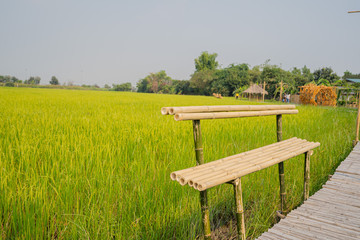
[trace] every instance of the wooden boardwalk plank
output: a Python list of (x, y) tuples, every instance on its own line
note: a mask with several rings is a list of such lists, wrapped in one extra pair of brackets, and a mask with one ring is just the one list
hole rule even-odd
[(323, 185), (323, 188), (312, 196), (298, 208), (290, 212), (285, 219), (283, 219), (262, 235), (257, 239), (288, 239), (292, 240), (303, 239), (348, 239), (353, 240), (360, 239), (360, 143), (358, 143), (349, 155), (339, 166), (336, 171), (326, 184)]

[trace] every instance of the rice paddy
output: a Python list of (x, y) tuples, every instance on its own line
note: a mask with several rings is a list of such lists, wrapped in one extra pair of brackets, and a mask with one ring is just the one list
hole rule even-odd
[[(1, 87), (0, 95), (0, 239), (196, 239), (201, 233), (199, 194), (195, 190), (172, 181), (169, 176), (171, 172), (196, 165), (191, 121), (176, 122), (173, 117), (161, 115), (160, 108), (166, 106), (253, 104), (258, 103), (235, 100), (231, 98), (217, 99), (212, 97), (130, 93), (49, 89), (22, 89)], [(310, 195), (317, 191), (351, 150), (355, 132), (356, 109), (344, 108), (298, 106), (299, 115), (283, 115), (283, 139), (297, 137), (320, 142), (321, 146), (314, 151), (311, 161)], [(266, 117), (201, 121), (205, 163), (214, 160), (276, 142), (276, 131), (275, 116)], [(244, 177), (242, 181), (246, 218), (247, 237), (254, 238), (262, 233), (275, 222), (274, 214), (279, 208), (279, 197), (277, 165)], [(235, 236), (234, 207), (232, 185), (223, 185), (208, 190), (212, 230), (227, 229), (226, 234)], [(285, 173), (288, 205), (291, 209), (301, 203), (303, 186), (303, 155), (285, 162)]]

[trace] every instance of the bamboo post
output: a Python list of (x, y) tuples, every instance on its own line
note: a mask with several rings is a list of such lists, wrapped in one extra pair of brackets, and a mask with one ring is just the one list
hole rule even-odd
[(283, 91), (282, 93), (283, 89), (283, 82), (281, 79), (280, 92), (280, 102), (282, 102), (282, 95)]
[(354, 146), (358, 143), (359, 139), (359, 134), (360, 118), (360, 92), (358, 92), (358, 110), (356, 124), (356, 137), (355, 141)]
[(310, 172), (310, 158), (311, 152), (309, 151), (307, 152), (305, 152), (305, 156), (304, 173), (304, 201), (306, 201), (309, 197), (309, 190)]
[[(200, 191), (200, 198), (201, 210), (204, 233), (204, 236), (205, 240), (211, 240), (211, 234), (210, 221), (207, 196), (207, 192), (206, 190), (204, 191)], [(196, 161), (197, 165), (200, 165), (204, 163), (203, 153), (202, 140), (201, 135), (200, 120), (193, 120), (193, 127), (194, 139), (195, 147)]]
[(246, 239), (244, 214), (244, 210), (242, 197), (241, 178), (237, 178), (232, 182), (234, 187), (234, 191), (236, 207), (237, 230), (238, 232), (238, 240), (243, 239), (241, 240), (245, 240)]
[[(286, 210), (286, 199), (285, 184), (284, 167), (284, 163), (282, 162), (281, 161), (278, 165), (279, 174), (280, 190), (281, 207), (281, 211), (283, 214)], [(276, 115), (277, 129), (277, 140), (278, 142), (282, 141), (282, 115)]]
[(263, 101), (264, 103), (265, 91), (266, 87), (266, 83), (264, 80), (263, 91)]

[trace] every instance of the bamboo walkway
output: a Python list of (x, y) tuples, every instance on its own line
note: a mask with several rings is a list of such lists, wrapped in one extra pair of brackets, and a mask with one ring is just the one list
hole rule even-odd
[(322, 188), (299, 207), (288, 214), (286, 218), (282, 220), (258, 238), (263, 240), (284, 239), (290, 240), (301, 239), (360, 239), (360, 143), (358, 143), (346, 159), (341, 163), (332, 177)]

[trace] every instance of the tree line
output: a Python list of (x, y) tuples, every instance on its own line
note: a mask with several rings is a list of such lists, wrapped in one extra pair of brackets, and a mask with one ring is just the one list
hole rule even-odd
[(318, 85), (337, 86), (347, 86), (346, 78), (360, 78), (360, 74), (353, 74), (346, 70), (342, 78), (335, 73), (331, 67), (325, 67), (312, 71), (305, 66), (301, 68), (295, 67), (288, 71), (283, 69), (279, 66), (270, 64), (268, 59), (264, 64), (250, 68), (249, 64), (245, 63), (239, 64), (231, 64), (227, 67), (221, 69), (217, 60), (217, 53), (202, 52), (200, 56), (194, 60), (195, 66), (195, 70), (189, 80), (175, 80), (168, 76), (164, 70), (150, 74), (137, 82), (137, 92), (154, 93), (183, 94), (208, 95), (212, 95), (212, 93), (219, 93), (223, 96), (232, 96), (236, 93), (240, 93), (252, 84), (261, 84), (266, 83), (266, 89), (269, 93), (268, 98), (277, 98), (280, 93), (280, 83), (282, 83), (284, 93), (294, 94), (298, 93), (299, 87), (311, 83)]
[[(37, 86), (41, 87), (40, 84), (41, 78), (37, 76), (35, 77), (32, 76), (25, 80), (24, 81), (17, 78), (13, 76), (8, 75), (2, 76), (4, 75), (0, 75), (0, 85), (3, 85), (8, 87), (23, 86), (30, 86), (37, 87)], [(117, 84), (113, 84), (112, 87), (107, 84), (104, 85), (104, 89), (108, 90), (119, 91), (135, 91), (130, 82), (126, 82), (128, 83)], [(83, 84), (79, 86), (77, 86), (72, 82), (67, 82), (69, 83), (64, 83), (63, 86), (70, 88), (74, 88), (79, 89), (77, 88), (92, 89), (98, 89), (102, 88), (99, 85), (95, 84), (91, 85)], [(49, 84), (55, 87), (60, 85), (60, 81), (54, 76), (52, 76), (49, 82)], [(46, 85), (41, 85), (44, 86)]]
[[(251, 68), (249, 64), (245, 63), (237, 64), (230, 64), (229, 66), (222, 68), (216, 59), (218, 55), (215, 53), (209, 53), (205, 51), (198, 58), (194, 59), (195, 70), (188, 80), (179, 80), (173, 79), (163, 70), (155, 73), (151, 73), (138, 81), (135, 88), (130, 82), (109, 85), (105, 84), (104, 89), (115, 91), (134, 91), (148, 93), (182, 94), (191, 95), (210, 95), (217, 93), (223, 96), (232, 96), (245, 90), (252, 84), (266, 84), (266, 89), (268, 92), (267, 98), (279, 98), (281, 81), (284, 93), (295, 94), (299, 92), (299, 87), (311, 83), (318, 85), (337, 86), (347, 86), (346, 78), (351, 78), (360, 79), (360, 74), (354, 74), (346, 70), (341, 78), (329, 67), (325, 67), (312, 71), (305, 66), (301, 68), (294, 67), (290, 70), (284, 70), (280, 66), (270, 64), (270, 60), (265, 61), (265, 63)], [(0, 85), (11, 86), (36, 86), (40, 85), (41, 78), (37, 76), (32, 76), (23, 81), (13, 76), (4, 76), (0, 75)], [(101, 89), (98, 84), (77, 86), (68, 81), (67, 86), (88, 89)], [(52, 86), (57, 87), (61, 82), (53, 75), (48, 83)], [(351, 86), (360, 88), (360, 84), (355, 83)]]

